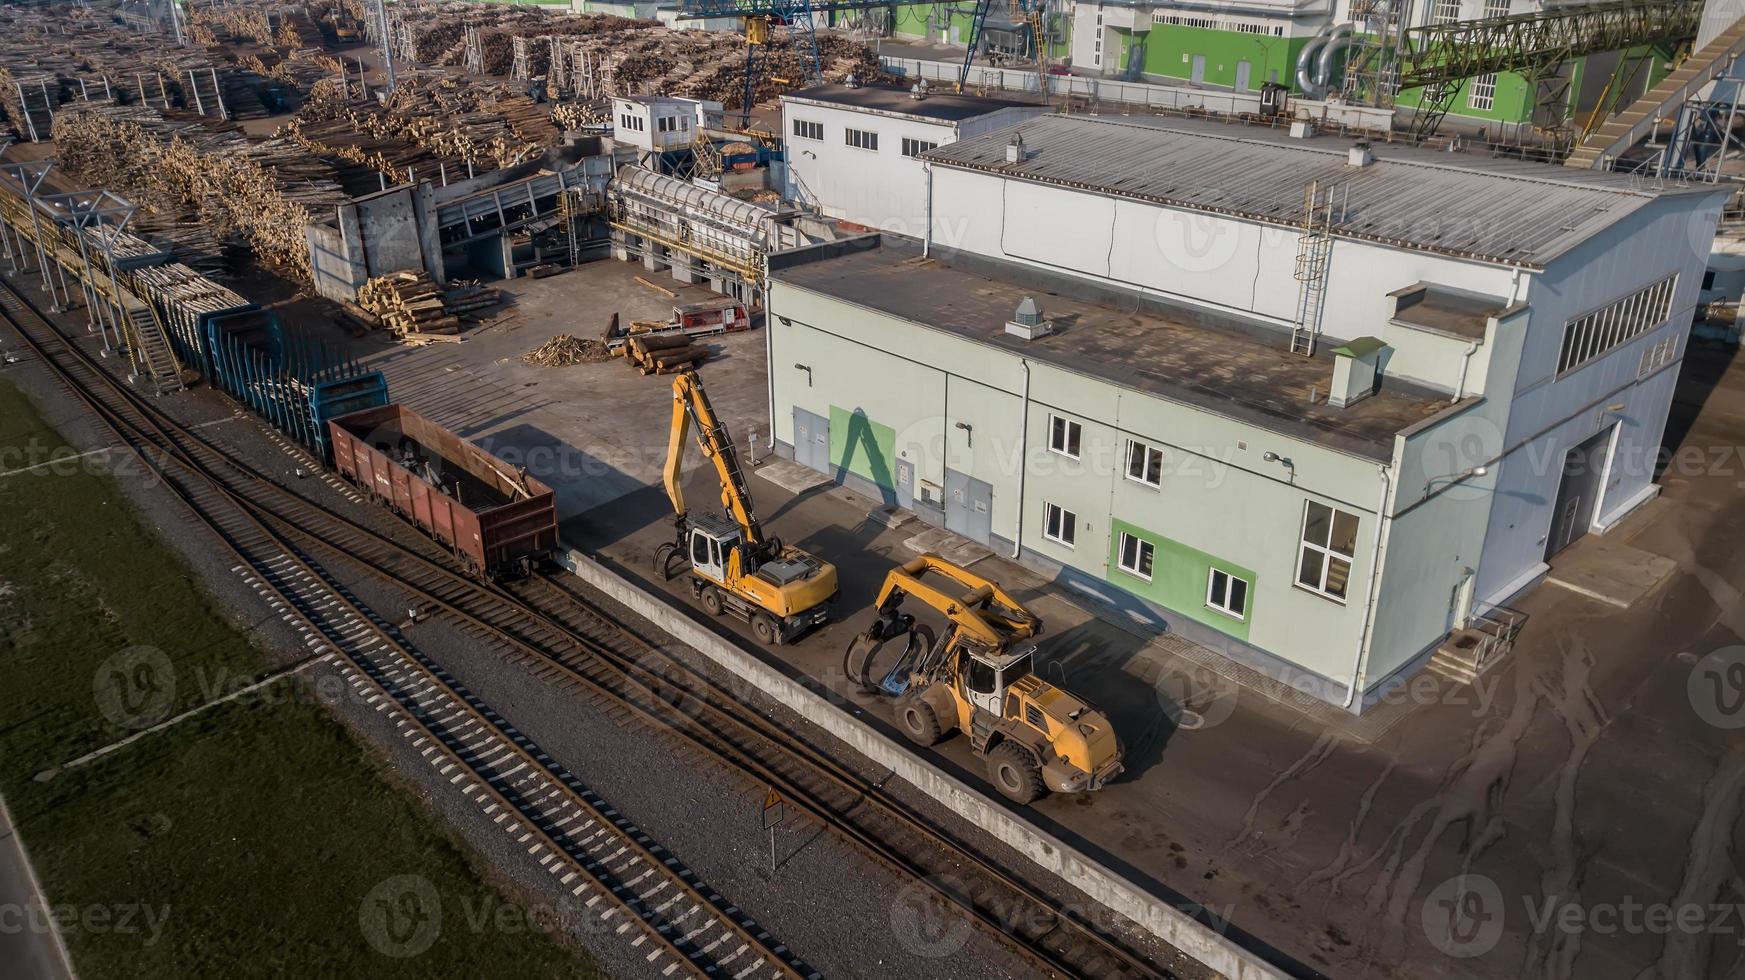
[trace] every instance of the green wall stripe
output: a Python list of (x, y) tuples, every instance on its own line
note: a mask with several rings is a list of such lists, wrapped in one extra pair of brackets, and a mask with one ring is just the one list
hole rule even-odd
[[(1159, 534), (1118, 519), (1111, 519), (1108, 582), (1230, 636), (1246, 641), (1255, 614), (1258, 578), (1251, 570), (1198, 550)], [(1209, 573), (1214, 568), (1248, 581), (1246, 616), (1240, 620), (1206, 606), (1205, 600)], [(1149, 581), (1119, 568), (1120, 539), (1125, 532), (1154, 545), (1152, 576)]]

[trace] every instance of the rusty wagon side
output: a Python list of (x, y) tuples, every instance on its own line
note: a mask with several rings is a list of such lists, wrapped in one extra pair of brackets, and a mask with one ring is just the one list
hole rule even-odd
[(475, 574), (496, 577), (523, 573), (554, 550), (558, 542), (555, 496), (551, 488), (402, 405), (392, 404), (339, 416), (329, 421), (334, 464), (340, 474), (453, 550)]

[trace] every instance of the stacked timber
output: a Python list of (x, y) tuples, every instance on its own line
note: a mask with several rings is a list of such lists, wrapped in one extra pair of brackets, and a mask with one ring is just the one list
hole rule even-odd
[(260, 259), (304, 283), (311, 281), (305, 228), (313, 217), (328, 215), (348, 197), (335, 179), (334, 164), (313, 156), (293, 141), (281, 137), (253, 143), (233, 125), (206, 119), (170, 120), (149, 107), (92, 105), (67, 108), (57, 117), (61, 169), (85, 185), (109, 187), (163, 217), (208, 225), (220, 236), (238, 235)]
[(462, 317), (501, 303), (501, 291), (474, 283), (457, 282), (453, 288), (445, 290), (437, 285), (426, 271), (393, 273), (368, 280), (358, 291), (356, 307), (365, 317), (352, 313), (353, 318), (365, 324), (387, 329), (397, 337), (407, 342), (428, 342), (460, 334)]
[(699, 365), (710, 355), (707, 347), (693, 344), (691, 338), (681, 333), (631, 337), (622, 349), (628, 363), (643, 375), (672, 374)]

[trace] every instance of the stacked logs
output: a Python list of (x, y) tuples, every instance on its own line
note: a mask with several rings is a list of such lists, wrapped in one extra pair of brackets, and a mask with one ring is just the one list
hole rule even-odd
[(334, 178), (334, 167), (288, 139), (276, 138), (253, 144), (232, 126), (207, 120), (169, 121), (154, 109), (137, 106), (90, 105), (67, 108), (56, 118), (61, 168), (86, 185), (108, 187), (167, 218), (209, 225), (217, 235), (241, 237), (260, 259), (304, 283), (311, 281), (305, 228), (313, 216), (329, 214), (348, 198)]
[(462, 316), (501, 303), (500, 290), (463, 282), (448, 290), (441, 289), (425, 271), (395, 273), (370, 279), (358, 290), (356, 307), (347, 311), (366, 326), (385, 328), (403, 341), (414, 343), (453, 338), (460, 333)]
[(694, 344), (689, 336), (680, 333), (646, 336), (632, 336), (620, 350), (629, 364), (643, 375), (672, 374), (693, 367), (707, 359), (709, 352), (707, 347)]

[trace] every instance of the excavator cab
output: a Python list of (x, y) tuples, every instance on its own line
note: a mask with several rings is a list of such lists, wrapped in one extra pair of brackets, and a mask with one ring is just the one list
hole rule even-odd
[(693, 518), (688, 528), (691, 569), (697, 574), (718, 583), (727, 582), (732, 553), (743, 541), (738, 524), (712, 519), (714, 515), (700, 515)]

